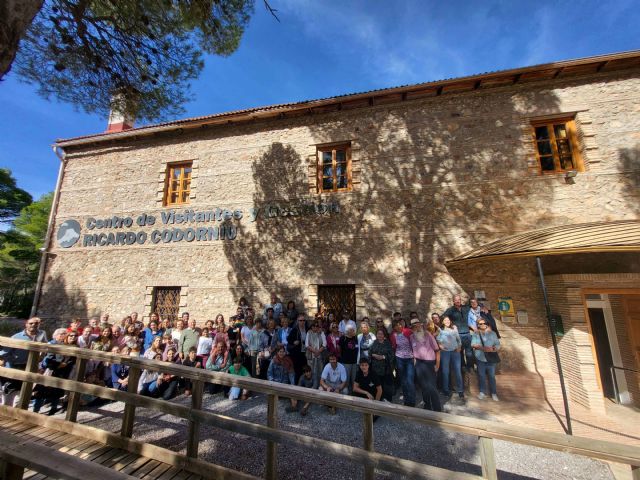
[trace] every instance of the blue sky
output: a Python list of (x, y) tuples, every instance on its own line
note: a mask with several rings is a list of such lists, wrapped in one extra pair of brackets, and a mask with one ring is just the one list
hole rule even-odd
[[(289, 102), (440, 79), (640, 48), (638, 3), (631, 0), (558, 2), (554, 1), (443, 1), (364, 0), (360, 1), (270, 0), (270, 4), (277, 9), (281, 22), (277, 22), (265, 10), (261, 0), (256, 0), (256, 10), (238, 51), (228, 58), (208, 57), (200, 78), (192, 84), (193, 99), (187, 106), (183, 118), (255, 106)], [(11, 168), (19, 184), (36, 198), (54, 189), (59, 162), (50, 148), (55, 139), (101, 132), (106, 128), (106, 118), (81, 113), (69, 105), (44, 100), (37, 96), (33, 87), (21, 83), (10, 73), (0, 85), (0, 166)]]

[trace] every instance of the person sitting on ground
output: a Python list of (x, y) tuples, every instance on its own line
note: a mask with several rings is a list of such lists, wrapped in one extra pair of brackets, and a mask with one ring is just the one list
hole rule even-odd
[[(217, 372), (226, 372), (229, 367), (229, 356), (226, 345), (225, 343), (216, 343), (213, 348), (211, 353), (206, 363), (205, 368), (210, 371)], [(224, 390), (221, 384), (214, 383), (207, 383), (206, 388), (209, 393), (214, 394)]]
[[(236, 357), (232, 366), (228, 369), (228, 374), (233, 375), (245, 377), (249, 377), (250, 375), (247, 369), (243, 366), (240, 358)], [(229, 400), (235, 400), (239, 398), (239, 396), (241, 400), (246, 400), (249, 394), (249, 391), (240, 387), (232, 386), (229, 392)]]
[[(307, 364), (303, 368), (302, 374), (298, 382), (298, 387), (309, 388), (315, 389), (314, 384), (315, 382), (312, 373), (312, 369)], [(298, 401), (295, 399), (291, 399), (291, 406), (286, 409), (287, 412), (292, 412), (297, 411)], [(301, 411), (301, 416), (306, 416), (308, 412), (310, 406), (310, 402), (305, 402)]]
[[(197, 351), (196, 347), (191, 347), (188, 353), (188, 355), (182, 363), (181, 365), (196, 368), (203, 368), (203, 363), (201, 359), (197, 355)], [(187, 396), (191, 395), (192, 389), (192, 381), (188, 378), (184, 378), (184, 383), (185, 395)]]
[[(92, 407), (101, 405), (109, 401), (94, 395), (84, 393), (80, 395), (79, 406), (84, 407)], [(90, 385), (94, 385), (104, 387), (106, 383), (97, 377), (95, 370), (94, 372), (90, 372), (85, 375), (84, 383)]]
[[(112, 363), (110, 370), (111, 370), (112, 384), (112, 388), (122, 391), (127, 391), (128, 387), (129, 366), (124, 364), (118, 364)], [(121, 355), (126, 356), (130, 356), (130, 349), (125, 346), (120, 351)]]
[(267, 380), (285, 384), (295, 385), (295, 372), (292, 360), (286, 354), (284, 347), (278, 347), (275, 356), (271, 361), (267, 373)]
[[(329, 357), (329, 363), (325, 366), (321, 375), (319, 390), (336, 393), (348, 394), (349, 392), (347, 386), (347, 373), (344, 366), (340, 363), (338, 363), (336, 355), (330, 352)], [(329, 407), (330, 414), (335, 414), (336, 410), (335, 407)]]
[(366, 358), (361, 358), (359, 362), (359, 370), (355, 378), (353, 390), (353, 395), (359, 397), (378, 401), (382, 399), (382, 386), (380, 380), (376, 374), (371, 370), (369, 362)]

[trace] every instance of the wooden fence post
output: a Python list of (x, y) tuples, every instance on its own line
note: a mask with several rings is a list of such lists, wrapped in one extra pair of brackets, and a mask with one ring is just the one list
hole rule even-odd
[(493, 443), (493, 438), (479, 437), (479, 442), (482, 472), (482, 478), (490, 480), (497, 480), (497, 473)]
[[(27, 410), (29, 406), (31, 399), (34, 384), (31, 382), (22, 382), (19, 401), (18, 406), (20, 409)], [(25, 371), (32, 373), (37, 373), (40, 356), (39, 352), (35, 351), (29, 351)]]
[[(266, 471), (265, 476), (266, 480), (277, 480), (277, 443), (272, 441), (267, 441), (267, 454)], [(268, 411), (267, 426), (276, 429), (278, 428), (277, 414), (278, 396), (274, 394), (268, 394)]]
[[(135, 416), (135, 405), (130, 404), (126, 404), (125, 407), (122, 421), (121, 432), (121, 436), (131, 438), (133, 431), (133, 427)], [(129, 370), (127, 392), (136, 394), (137, 392), (138, 383), (141, 373), (140, 367), (135, 366), (131, 366)]]
[[(364, 444), (363, 446), (366, 451), (373, 452), (374, 450), (373, 416), (372, 414), (368, 413), (363, 413), (363, 434)], [(364, 469), (364, 480), (373, 480), (374, 478), (375, 470), (373, 466), (365, 464)]]
[[(75, 422), (76, 423), (80, 397), (82, 395), (78, 392), (70, 392), (68, 402), (66, 416), (66, 421)], [(84, 358), (76, 358), (76, 369), (75, 374), (73, 378), (74, 381), (82, 383), (84, 380), (84, 376), (86, 368), (87, 360)]]
[[(198, 454), (198, 447), (200, 435), (200, 421), (189, 420), (189, 424), (187, 444), (187, 456), (193, 458), (197, 458)], [(204, 383), (199, 380), (192, 380), (192, 387), (191, 391), (192, 397), (192, 410), (200, 410), (202, 406)]]
[(7, 480), (22, 480), (25, 470), (25, 468), (19, 465), (14, 464), (6, 461), (4, 467), (3, 478)]

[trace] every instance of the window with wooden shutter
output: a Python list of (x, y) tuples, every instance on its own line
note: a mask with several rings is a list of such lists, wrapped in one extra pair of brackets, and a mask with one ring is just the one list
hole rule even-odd
[(317, 147), (317, 188), (320, 193), (326, 192), (347, 191), (352, 189), (352, 172), (351, 149), (350, 144), (336, 145)]
[(539, 169), (541, 174), (564, 172), (571, 170), (584, 171), (577, 138), (575, 123), (573, 119), (536, 121), (532, 125), (535, 148)]
[(191, 191), (192, 165), (192, 161), (178, 164), (169, 164), (167, 168), (167, 176), (165, 194), (165, 200), (164, 204), (167, 206), (185, 204), (189, 203)]

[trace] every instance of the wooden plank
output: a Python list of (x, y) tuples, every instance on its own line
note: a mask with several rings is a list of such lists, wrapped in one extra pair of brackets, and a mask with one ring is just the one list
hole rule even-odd
[(134, 472), (133, 476), (137, 478), (142, 478), (144, 477), (158, 466), (162, 465), (162, 463), (156, 460), (152, 459), (150, 459), (146, 464), (145, 462), (144, 466)]
[[(277, 443), (270, 440), (267, 443), (266, 455), (265, 476), (266, 480), (277, 480)], [(272, 429), (278, 429), (277, 407), (278, 405), (278, 395), (270, 394), (267, 399), (268, 403), (267, 422), (267, 426)]]
[(146, 457), (140, 457), (126, 467), (121, 470), (122, 473), (127, 474), (129, 475), (133, 473), (137, 470), (141, 468), (147, 463), (151, 460), (150, 459)]
[(176, 467), (172, 467), (169, 465), (164, 463), (160, 463), (159, 465), (144, 476), (143, 479), (157, 479), (163, 475), (166, 472), (171, 469)]
[[(121, 433), (123, 437), (131, 438), (133, 433), (133, 428), (135, 417), (135, 404), (126, 403), (124, 413), (122, 418)], [(140, 368), (136, 367), (131, 367), (129, 371), (127, 391), (130, 394), (137, 394), (137, 388), (141, 372)]]
[(498, 480), (493, 442), (493, 439), (484, 437), (479, 437), (479, 444), (482, 472), (482, 478), (490, 480)]
[(106, 461), (107, 461), (115, 457), (120, 455), (122, 452), (122, 450), (113, 448), (99, 456), (92, 459), (91, 461), (95, 463), (102, 464)]
[[(373, 414), (363, 414), (363, 446), (366, 451), (370, 452), (374, 452), (374, 443), (373, 420)], [(365, 464), (364, 469), (364, 480), (373, 480), (375, 475), (375, 470), (373, 465)]]
[[(66, 414), (66, 421), (76, 422), (79, 405), (81, 394), (78, 392), (71, 391), (69, 394), (69, 397)], [(87, 359), (83, 358), (77, 358), (76, 365), (76, 370), (74, 375), (73, 380), (76, 381), (84, 382), (84, 379), (87, 362)]]
[(0, 456), (8, 462), (28, 469), (38, 473), (28, 474), (30, 478), (41, 474), (57, 478), (73, 480), (102, 480), (106, 478), (113, 479), (126, 479), (130, 477), (110, 470), (100, 465), (83, 461), (78, 458), (57, 451), (51, 448), (38, 445), (5, 432), (0, 432), (0, 442), (3, 446)]
[[(187, 452), (187, 456), (193, 458), (198, 458), (198, 449), (200, 438), (200, 423), (196, 420), (189, 420), (188, 423)], [(204, 385), (202, 381), (194, 381), (192, 384), (192, 404), (191, 406), (192, 410), (200, 410), (202, 407), (203, 389)]]
[(129, 453), (129, 454), (112, 465), (109, 465), (110, 468), (120, 471), (127, 467), (128, 465), (137, 460), (140, 456), (136, 454), (132, 453)]
[[(34, 385), (33, 382), (23, 382), (21, 388), (20, 392), (20, 396), (18, 404), (18, 408), (25, 410), (27, 410), (30, 403)], [(38, 366), (40, 357), (40, 353), (36, 351), (30, 350), (28, 355), (27, 362), (25, 369), (25, 372), (34, 373), (38, 371)]]
[(109, 458), (105, 458), (104, 460), (100, 462), (104, 467), (110, 468), (129, 455), (129, 452), (125, 451), (126, 450), (117, 449), (117, 454)]
[(185, 456), (164, 448), (123, 437), (117, 434), (105, 431), (98, 428), (76, 423), (71, 423), (61, 420), (5, 406), (0, 406), (0, 416), (10, 416), (28, 422), (38, 422), (50, 428), (61, 430), (87, 438), (91, 438), (95, 441), (151, 458), (162, 458), (164, 462), (179, 467), (188, 472), (202, 475), (208, 478), (213, 477), (222, 479), (257, 480), (257, 477), (211, 463), (196, 459), (191, 459)]
[(183, 471), (179, 468), (174, 466), (172, 467), (171, 467), (156, 479), (159, 480), (173, 480), (175, 476), (181, 472)]

